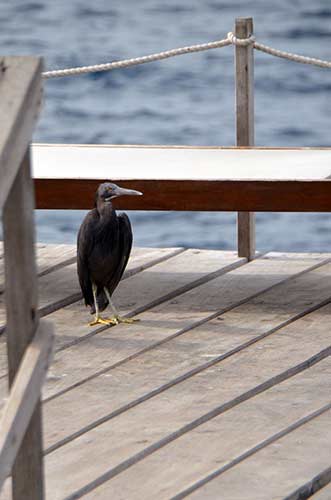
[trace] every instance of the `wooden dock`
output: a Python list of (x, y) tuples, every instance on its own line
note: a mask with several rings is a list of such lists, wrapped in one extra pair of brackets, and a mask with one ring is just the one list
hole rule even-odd
[[(233, 252), (173, 248), (167, 249), (134, 249), (126, 275), (114, 295), (114, 301), (123, 315), (140, 319), (132, 325), (122, 324), (115, 327), (88, 327), (90, 317), (81, 300), (76, 271), (74, 246), (38, 244), (40, 313), (54, 322), (56, 334), (56, 352), (44, 386), (43, 399), (46, 495), (51, 500), (71, 500), (81, 498), (113, 500), (185, 498), (239, 500), (292, 500), (297, 499), (330, 500), (331, 496), (331, 254), (266, 254), (248, 263)], [(5, 321), (2, 247), (0, 247), (0, 326), (0, 392), (2, 405), (7, 391), (7, 372), (4, 325)], [(8, 479), (0, 498), (11, 498)]]

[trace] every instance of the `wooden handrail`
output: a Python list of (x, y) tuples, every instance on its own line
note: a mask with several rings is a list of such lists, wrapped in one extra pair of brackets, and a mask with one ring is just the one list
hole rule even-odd
[(0, 423), (0, 491), (5, 479), (9, 476), (18, 450), (21, 444), (37, 402), (40, 397), (41, 388), (51, 360), (54, 335), (52, 322), (42, 321), (32, 341), (26, 350), (10, 391), (9, 398), (5, 406)]
[(42, 93), (42, 59), (35, 57), (1, 57), (2, 64), (0, 74), (0, 97), (1, 113), (0, 142), (0, 210), (2, 209), (25, 153), (32, 136), (41, 105)]

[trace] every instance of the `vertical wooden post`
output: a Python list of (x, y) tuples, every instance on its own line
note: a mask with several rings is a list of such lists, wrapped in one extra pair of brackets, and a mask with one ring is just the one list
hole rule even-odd
[[(34, 245), (34, 189), (30, 170), (30, 153), (28, 148), (4, 206), (3, 217), (5, 261), (7, 324), (7, 335), (9, 378), (9, 382), (11, 386), (16, 373), (27, 346), (33, 337), (38, 325), (37, 302), (37, 281)], [(40, 500), (44, 498), (41, 421), (41, 407), (39, 399), (19, 451), (13, 468), (12, 475), (13, 500)]]
[[(254, 50), (252, 44), (245, 46), (235, 46), (235, 55), (236, 67), (235, 71), (236, 79), (236, 142), (237, 146), (254, 146)], [(238, 212), (238, 256), (253, 259), (255, 255), (255, 214), (251, 212)], [(235, 22), (235, 35), (238, 39), (243, 38), (248, 38), (253, 32), (253, 22), (252, 18), (237, 18)]]

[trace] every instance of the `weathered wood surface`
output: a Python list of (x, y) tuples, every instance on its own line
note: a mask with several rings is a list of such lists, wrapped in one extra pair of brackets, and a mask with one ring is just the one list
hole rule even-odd
[[(309, 476), (317, 475), (320, 471), (330, 464), (330, 449), (325, 443), (331, 444), (331, 429), (330, 422), (331, 410), (312, 420), (283, 438), (265, 448), (254, 456), (246, 460), (235, 468), (227, 472), (190, 496), (190, 498), (216, 499), (220, 491), (225, 498), (231, 500), (237, 499), (242, 492), (242, 485), (245, 484), (245, 500), (283, 499), (295, 488)], [(262, 467), (264, 474), (260, 473)], [(240, 476), (240, 484), (238, 480)]]
[[(165, 341), (168, 337), (185, 328), (191, 329), (199, 321), (205, 322), (225, 310), (286, 279), (293, 274), (302, 272), (324, 260), (295, 259), (291, 266), (283, 259), (262, 258), (249, 265), (243, 265), (231, 271), (231, 266), (237, 265), (241, 262), (232, 254), (225, 254), (215, 251), (188, 251), (123, 282), (114, 295), (114, 299), (124, 314), (135, 311), (143, 313), (146, 309), (146, 315), (138, 317), (142, 320), (128, 328), (123, 324), (111, 329), (102, 327), (95, 329), (96, 335), (90, 336), (91, 328), (87, 324), (80, 326), (83, 311), (80, 303), (57, 312), (50, 317), (58, 331), (64, 328), (73, 328), (82, 334), (85, 328), (87, 342), (82, 342), (79, 347), (80, 359), (78, 366), (72, 363), (73, 352), (77, 352), (75, 345), (56, 355), (51, 371), (51, 380), (45, 387), (45, 396), (49, 397), (79, 382), (84, 374), (84, 378), (91, 376), (95, 373), (96, 361), (99, 369), (104, 369), (129, 358), (161, 341)], [(193, 286), (201, 276), (207, 278), (210, 272), (220, 270), (221, 275), (198, 286)], [(112, 347), (112, 358), (109, 364), (109, 353), (103, 349), (104, 345)], [(76, 315), (75, 323), (71, 322), (73, 309)], [(228, 273), (222, 274), (223, 270), (227, 269)], [(146, 326), (149, 333), (146, 337)]]
[[(72, 303), (76, 302), (82, 298), (77, 276), (76, 263), (70, 265), (71, 257), (69, 257), (69, 263), (66, 259), (53, 266), (52, 261), (42, 269), (39, 281), (40, 298), (39, 303), (41, 316), (49, 314), (53, 311)], [(133, 251), (123, 278), (129, 277), (145, 269), (182, 252), (182, 249), (133, 249)], [(6, 322), (6, 312), (4, 306), (4, 295), (0, 295), (0, 334)], [(51, 277), (47, 275), (52, 272)]]
[[(232, 499), (242, 498), (261, 499), (285, 498), (285, 494), (277, 496), (269, 494), (268, 489), (260, 484), (260, 478), (272, 472), (273, 463), (265, 473), (265, 465), (260, 460), (260, 469), (256, 469), (246, 485), (250, 491), (255, 484), (254, 493), (249, 495), (243, 492), (243, 482), (239, 470), (233, 469), (233, 482), (228, 489), (223, 489), (221, 479), (224, 468), (230, 469), (245, 461), (244, 454), (252, 453), (252, 457), (262, 451), (266, 444), (265, 440), (275, 437), (275, 448), (278, 444), (277, 433), (289, 431), (286, 437), (290, 436), (290, 426), (299, 422), (302, 417), (319, 409), (321, 405), (330, 403), (328, 388), (319, 386), (321, 377), (331, 376), (331, 359), (328, 358), (317, 365), (251, 399), (232, 408), (213, 419), (185, 434), (139, 463), (98, 488), (93, 493), (94, 498), (125, 498), (140, 499), (139, 492), (144, 492), (145, 499), (162, 498), (171, 498), (185, 492), (185, 488), (195, 486), (198, 498), (219, 498)], [(199, 480), (210, 482), (214, 479), (220, 483), (218, 488), (213, 488), (214, 497), (205, 495), (203, 487), (199, 488)], [(313, 469), (309, 448), (300, 459), (307, 462), (307, 476)], [(291, 484), (283, 485), (284, 494), (293, 490)], [(232, 492), (231, 487), (238, 483), (237, 493)], [(325, 452), (322, 464), (328, 464)], [(277, 480), (283, 483), (281, 473)], [(160, 427), (160, 423), (153, 426)]]
[[(246, 46), (235, 45), (235, 74), (236, 96), (236, 142), (237, 146), (243, 146), (247, 147), (254, 146), (254, 53), (253, 44)], [(252, 212), (239, 212), (237, 218), (237, 225), (238, 255), (250, 259), (255, 258), (255, 214)], [(239, 39), (247, 38), (253, 35), (253, 22), (252, 18), (237, 18), (235, 24), (235, 36)]]
[[(66, 374), (65, 381), (61, 383), (63, 393), (48, 402), (45, 406), (46, 424), (46, 447), (54, 447), (71, 438), (82, 429), (99, 425), (103, 421), (111, 420), (115, 411), (122, 412), (126, 409), (126, 405), (135, 406), (150, 396), (157, 395), (187, 376), (194, 370), (202, 372), (211, 362), (224, 359), (246, 348), (248, 344), (270, 335), (282, 325), (287, 322), (293, 321), (308, 308), (313, 308), (331, 296), (331, 264), (297, 278), (280, 285), (206, 323), (191, 330), (192, 320), (183, 319), (176, 327), (166, 328), (165, 317), (170, 324), (178, 318), (170, 318), (174, 308), (168, 303), (140, 315), (139, 331), (132, 331), (124, 325), (120, 326), (117, 334), (107, 331), (80, 347), (80, 357), (75, 359), (73, 348), (58, 356), (51, 376), (60, 378), (61, 372)], [(153, 334), (148, 342), (165, 342), (140, 355), (138, 360), (129, 360), (125, 365), (116, 367), (116, 357), (110, 363), (104, 356), (104, 347), (107, 351), (111, 347), (116, 356), (117, 345), (120, 339), (129, 344), (129, 350), (126, 354), (121, 346), (120, 355), (124, 358), (132, 353), (130, 341), (142, 338), (146, 329)], [(75, 381), (81, 365), (88, 366), (87, 371), (79, 382)], [(155, 337), (153, 325), (162, 320), (162, 333)], [(56, 383), (51, 379), (46, 391), (46, 396)], [(109, 385), (112, 380), (117, 380), (115, 394)], [(256, 312), (260, 307), (263, 312), (263, 319), (258, 319)], [(68, 418), (71, 412), (79, 413), (79, 419)], [(89, 370), (94, 359), (94, 373)], [(106, 394), (100, 401), (99, 392)], [(82, 398), (86, 404), (81, 408)], [(128, 379), (133, 378), (128, 388)], [(111, 402), (113, 411), (108, 411)]]
[(42, 66), (42, 59), (35, 57), (1, 57), (1, 107), (2, 117), (0, 131), (0, 209), (2, 209), (6, 200), (30, 142), (38, 115), (41, 107), (42, 91), (42, 80), (41, 76)]
[(314, 494), (310, 497), (309, 496), (310, 500), (330, 500), (331, 498), (331, 480), (328, 484), (319, 490)]
[[(186, 432), (185, 426), (211, 412), (211, 419), (215, 408), (221, 413), (223, 406), (234, 406), (237, 398), (246, 393), (248, 398), (258, 395), (258, 387), (269, 380), (272, 385), (291, 376), (293, 367), (299, 365), (301, 371), (310, 366), (314, 357), (324, 350), (330, 348), (320, 356), (331, 355), (329, 328), (325, 320), (319, 329), (317, 320), (314, 326), (314, 337), (310, 338), (311, 324), (303, 318), (274, 336), (266, 338), (231, 357), (172, 387), (153, 398), (123, 414), (104, 423), (47, 456), (46, 465), (50, 479), (49, 488), (54, 489), (64, 470), (71, 471), (61, 482), (62, 491), (58, 498), (85, 487), (96, 480), (102, 482), (140, 461), (166, 444), (173, 441)], [(109, 378), (108, 386), (102, 393), (101, 398), (107, 398), (110, 391), (109, 405), (113, 411), (115, 398), (122, 398), (121, 394), (117, 394), (119, 381), (127, 379), (126, 391), (130, 391), (130, 385), (137, 376), (143, 376), (147, 363), (140, 364), (138, 360), (126, 377), (125, 367)], [(79, 453), (81, 457), (81, 468), (78, 475), (70, 468), (74, 458)], [(155, 359), (151, 354), (149, 364), (154, 363), (156, 377), (161, 356), (155, 353)], [(328, 317), (331, 310), (330, 305), (328, 310), (311, 315)], [(97, 396), (94, 401), (94, 406), (98, 404)], [(290, 347), (295, 345), (295, 351)], [(170, 355), (168, 361), (172, 359)]]
[[(37, 271), (39, 276), (41, 276), (76, 261), (76, 245), (41, 244), (37, 244), (36, 247)], [(0, 257), (0, 294), (4, 289), (4, 259)]]
[[(166, 301), (173, 302), (179, 294), (196, 287), (201, 283), (212, 281), (226, 272), (245, 263), (245, 259), (239, 259), (234, 252), (187, 250), (142, 272), (123, 281), (113, 295), (114, 301), (123, 315), (133, 316)], [(88, 315), (81, 301), (77, 302), (48, 316), (54, 323), (56, 330), (62, 333), (61, 338), (62, 348), (67, 344), (68, 348), (56, 357), (50, 373), (50, 381), (45, 392), (48, 396), (61, 390), (74, 383), (81, 378), (83, 372), (85, 377), (95, 372), (96, 360), (89, 355), (90, 346), (84, 344), (80, 347), (81, 353), (81, 364), (79, 369), (72, 370), (73, 376), (67, 377), (67, 366), (63, 360), (72, 358), (71, 349), (76, 349), (74, 345), (70, 348), (71, 344), (75, 344), (75, 340), (87, 339), (96, 336), (96, 352), (99, 357), (97, 361), (99, 368), (109, 363), (109, 352), (104, 359), (100, 345), (102, 341), (108, 342), (113, 330), (118, 331), (118, 349), (112, 352), (112, 363), (120, 361), (156, 341), (154, 331), (159, 332), (159, 327), (153, 330), (146, 339), (145, 332), (145, 327), (138, 322), (128, 329), (122, 328), (126, 325), (119, 325), (111, 330), (107, 327), (100, 327), (92, 328), (87, 324)], [(123, 343), (121, 339), (123, 332), (127, 339), (128, 343)], [(186, 322), (192, 321), (188, 315)], [(84, 369), (82, 373), (81, 369), (84, 362)], [(308, 263), (304, 261), (303, 266)]]
[[(39, 285), (40, 293), (44, 299), (49, 301), (48, 312), (55, 310), (68, 303), (75, 302), (68, 308), (62, 309), (59, 315), (52, 315), (52, 319), (56, 325), (57, 333), (55, 345), (57, 350), (62, 348), (67, 345), (71, 345), (74, 340), (85, 336), (89, 336), (99, 330), (96, 328), (92, 329), (87, 323), (89, 315), (82, 301), (77, 302), (81, 296), (74, 264), (63, 268), (59, 265), (60, 269), (56, 272), (41, 279)], [(132, 254), (129, 261), (128, 266), (123, 279), (134, 275), (150, 267), (161, 263), (183, 252), (183, 249), (177, 248), (160, 249), (144, 248), (133, 248)], [(5, 391), (6, 383), (4, 379), (7, 371), (6, 342), (6, 335), (0, 335), (0, 394)], [(53, 291), (57, 289), (57, 297), (68, 288), (75, 291), (66, 298), (53, 302), (54, 298)], [(234, 254), (229, 252), (223, 261), (230, 265), (233, 262), (239, 261)], [(4, 324), (5, 318), (5, 312), (0, 298), (0, 316)], [(61, 282), (59, 282), (59, 275), (65, 285), (61, 290)], [(123, 312), (120, 303), (118, 302), (119, 309)], [(63, 252), (61, 246), (59, 251)], [(64, 320), (63, 314), (66, 316)]]
[(21, 364), (13, 382), (8, 400), (3, 412), (0, 422), (0, 492), (5, 479), (9, 476), (18, 451), (35, 408), (35, 406), (41, 394), (42, 385), (51, 359), (54, 335), (52, 324), (42, 321), (32, 341), (25, 351)]
[[(8, 374), (9, 386), (12, 385), (26, 348), (33, 338), (39, 323), (37, 277), (35, 259), (34, 236), (34, 185), (31, 177), (30, 150), (27, 149), (17, 174), (10, 188), (3, 210), (3, 228), (4, 240), (6, 288), (5, 301), (7, 316), (7, 342)], [(13, 500), (43, 500), (44, 486), (42, 452), (42, 429), (41, 406), (39, 398), (35, 405), (33, 413), (18, 452), (12, 469), (13, 485)]]
[[(44, 399), (47, 493), (51, 499), (96, 498), (130, 499), (135, 498), (168, 498), (183, 494), (194, 485), (193, 495), (198, 495), (217, 481), (225, 481), (229, 499), (246, 500), (246, 483), (236, 476), (241, 489), (232, 491), (228, 474), (233, 474), (247, 463), (247, 475), (254, 473), (253, 498), (269, 500), (283, 499), (305, 485), (328, 467), (328, 431), (323, 417), (329, 413), (324, 406), (330, 403), (331, 345), (329, 322), (331, 311), (331, 271), (330, 254), (268, 254), (246, 264), (236, 259), (234, 253), (185, 251), (123, 281), (118, 288), (116, 300), (124, 314), (138, 312), (139, 322), (132, 325), (123, 324), (110, 328), (89, 329), (85, 324), (83, 304), (76, 302), (49, 315), (59, 333), (58, 348), (45, 388)], [(259, 473), (268, 475), (272, 469), (275, 450), (282, 449), (280, 459), (287, 471), (278, 466), (277, 479), (284, 476), (282, 496), (274, 495), (275, 482), (270, 481), (268, 495), (259, 497)], [(291, 438), (299, 434), (301, 460), (296, 469), (294, 458), (297, 442)], [(324, 450), (311, 456), (311, 431), (316, 439), (315, 448)], [(261, 457), (266, 456), (267, 473)], [(49, 279), (57, 273), (50, 272)]]

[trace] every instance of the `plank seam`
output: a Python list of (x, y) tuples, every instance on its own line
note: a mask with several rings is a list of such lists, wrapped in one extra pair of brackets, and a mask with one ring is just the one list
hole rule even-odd
[(42, 270), (38, 273), (38, 277), (42, 277), (46, 275), (68, 266), (69, 265), (74, 264), (76, 261), (76, 256), (74, 256), (66, 259), (52, 266), (50, 266)]
[[(238, 306), (243, 304), (248, 301), (255, 298), (264, 293), (269, 291), (275, 287), (282, 285), (307, 273), (330, 263), (331, 262), (331, 258), (328, 258), (320, 262), (311, 266), (306, 269), (288, 277), (283, 280), (264, 289), (238, 302), (234, 305), (224, 308), (197, 322), (192, 324), (189, 330), (197, 327)], [(159, 299), (136, 309), (131, 312), (124, 315), (125, 318), (130, 318), (159, 305), (168, 300), (170, 300), (200, 285), (217, 278), (219, 276), (211, 277), (211, 278), (204, 283), (192, 286), (190, 289), (184, 290), (180, 293), (176, 290), (171, 293), (159, 298)], [(92, 331), (88, 334), (75, 340), (56, 350), (57, 353), (85, 341), (94, 336), (110, 328), (114, 328), (116, 325), (103, 326)], [(246, 265), (250, 265), (246, 258), (242, 258), (236, 262), (229, 265), (230, 266), (234, 266), (230, 269), (224, 268), (218, 271), (226, 270), (220, 273), (220, 276), (237, 268)], [(263, 258), (266, 254), (261, 253), (254, 259)], [(148, 350), (160, 344), (158, 343), (154, 344)], [(126, 358), (128, 361), (132, 359), (131, 357)], [(144, 348), (141, 352), (142, 353), (146, 352)], [(179, 290), (184, 287), (180, 287)]]
[[(203, 325), (204, 324), (254, 299), (278, 286), (286, 284), (287, 282), (297, 278), (306, 272), (301, 270), (300, 272), (278, 283), (274, 284), (231, 305), (221, 309), (185, 327), (164, 339), (160, 340), (121, 360), (109, 366), (104, 368), (66, 388), (47, 398), (43, 401), (47, 402), (83, 384), (120, 366), (140, 356), (153, 349), (173, 340), (185, 333)], [(104, 326), (95, 330), (72, 344), (64, 346), (55, 352), (60, 352), (74, 345), (81, 341), (84, 341), (91, 337), (108, 329), (110, 326)], [(302, 315), (308, 314), (327, 304), (331, 301), (331, 296), (317, 305), (302, 312)], [(310, 268), (308, 268), (307, 272), (314, 270), (322, 264), (321, 262), (320, 265), (314, 265)], [(134, 312), (124, 316), (127, 317), (134, 316), (136, 313)], [(300, 316), (294, 319), (294, 321), (300, 317)]]
[(128, 469), (185, 434), (225, 412), (252, 398), (278, 384), (292, 377), (316, 364), (323, 359), (331, 355), (331, 345), (308, 359), (268, 379), (262, 383), (245, 392), (233, 399), (217, 407), (162, 438), (139, 452), (133, 455), (116, 466), (110, 469), (94, 480), (90, 482), (67, 497), (63, 500), (72, 500), (77, 499), (92, 491), (99, 486)]
[[(59, 441), (45, 450), (46, 455), (65, 445), (99, 426), (145, 402), (173, 387), (230, 357), (238, 353), (256, 343), (262, 340), (290, 324), (321, 307), (322, 305), (318, 304), (305, 311), (299, 313), (269, 330), (230, 350), (196, 367), (168, 382), (148, 392), (124, 405), (110, 413), (99, 418), (83, 428), (71, 434), (65, 438)], [(44, 403), (47, 403), (53, 399), (83, 384), (76, 384), (59, 393), (44, 400)], [(327, 302), (331, 303), (331, 297)]]
[[(192, 485), (171, 498), (171, 500), (181, 500), (222, 474), (244, 461), (245, 459), (250, 457), (282, 438), (301, 427), (305, 424), (320, 416), (331, 409), (331, 404), (330, 402), (317, 410), (297, 420), (287, 427), (285, 428), (259, 443), (223, 466), (217, 469)], [(304, 500), (310, 497), (308, 496), (301, 496), (301, 489), (284, 499), (285, 500)], [(331, 467), (325, 471), (330, 478), (331, 481)], [(312, 485), (310, 481), (310, 486)]]
[[(167, 260), (187, 251), (185, 248), (180, 248), (175, 251), (167, 256), (163, 256), (159, 258), (151, 260), (151, 261), (144, 264), (139, 265), (132, 269), (126, 271), (123, 276), (122, 280), (129, 278), (162, 262)], [(61, 308), (69, 305), (82, 299), (82, 292), (78, 292), (45, 307), (40, 309), (40, 313), (41, 317), (45, 316), (52, 313)]]
[[(193, 289), (221, 276), (233, 270), (246, 264), (248, 259), (242, 258), (216, 271), (209, 273), (204, 276), (166, 294), (122, 316), (125, 318), (130, 318), (159, 305), (166, 301), (170, 300)], [(98, 334), (104, 331), (117, 326), (118, 325), (106, 325), (93, 330), (87, 335), (77, 338), (58, 349), (56, 353), (66, 349), (81, 343)]]
[(331, 466), (326, 469), (317, 475), (312, 479), (296, 490), (285, 498), (283, 500), (304, 500), (308, 499), (323, 488), (331, 483)]
[[(148, 263), (139, 265), (132, 269), (126, 271), (122, 279), (123, 280), (128, 278), (155, 265), (167, 260), (187, 251), (186, 249), (180, 247), (169, 254), (152, 260)], [(39, 314), (41, 318), (71, 304), (78, 301), (82, 298), (82, 294), (80, 291), (65, 298), (43, 307), (39, 308)], [(0, 336), (4, 333), (6, 325), (5, 325), (0, 328)], [(4, 292), (0, 290), (0, 294)], [(72, 345), (70, 342), (69, 347)]]

